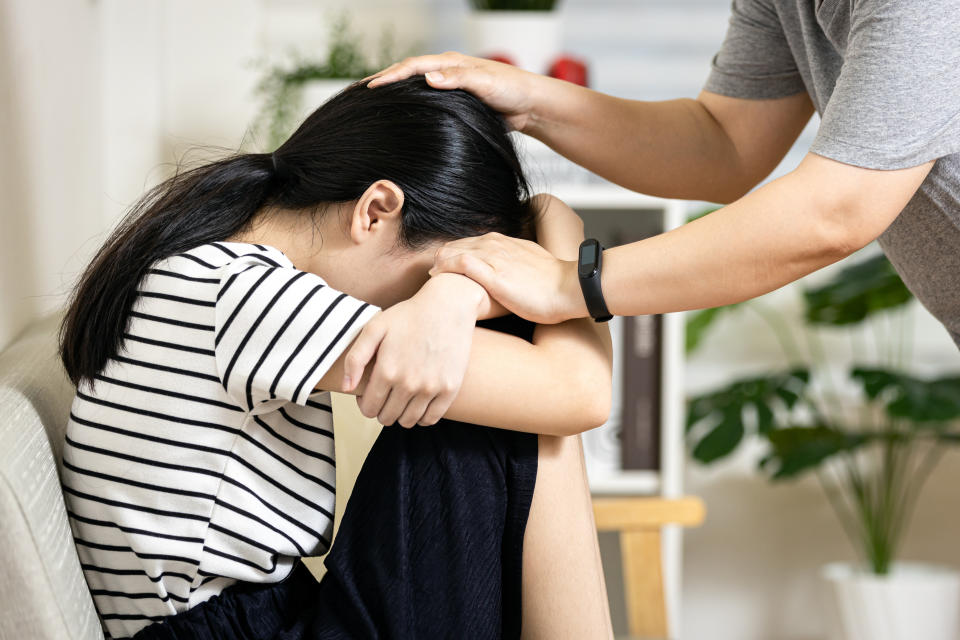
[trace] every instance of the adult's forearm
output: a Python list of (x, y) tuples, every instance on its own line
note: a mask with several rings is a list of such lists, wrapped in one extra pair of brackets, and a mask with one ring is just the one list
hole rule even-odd
[[(758, 189), (730, 205), (672, 231), (638, 242), (604, 251), (603, 289), (608, 308), (616, 315), (634, 315), (680, 311), (731, 304), (767, 293), (846, 256), (864, 245), (881, 232), (889, 220), (865, 221), (858, 232), (851, 231), (859, 219), (855, 210), (845, 211), (827, 195), (805, 187), (805, 180), (791, 173)], [(571, 300), (569, 317), (582, 316), (585, 311), (575, 278), (575, 264), (570, 263), (566, 299)]]
[[(713, 307), (742, 301), (768, 292), (845, 257), (878, 237), (896, 218), (928, 174), (934, 161), (901, 170), (872, 170), (849, 165), (810, 153), (793, 172), (752, 192), (728, 206), (674, 230), (649, 239), (604, 251), (601, 284), (607, 307), (615, 315), (640, 315)], [(545, 324), (588, 316), (578, 279), (576, 261), (568, 258), (557, 259), (533, 243), (496, 234), (452, 241), (439, 250), (433, 271), (466, 274), (517, 315)]]
[(649, 102), (621, 99), (550, 78), (543, 78), (536, 94), (538, 99), (524, 132), (543, 141), (558, 152), (594, 172), (626, 188), (655, 196), (723, 202), (732, 200), (743, 192), (745, 178), (736, 150), (722, 127), (699, 101), (690, 99)]

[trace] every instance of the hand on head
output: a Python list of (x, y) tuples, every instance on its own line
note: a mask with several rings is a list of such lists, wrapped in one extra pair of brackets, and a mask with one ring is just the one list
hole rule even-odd
[(502, 114), (512, 128), (522, 132), (528, 124), (532, 114), (533, 85), (546, 78), (507, 64), (464, 55), (456, 52), (447, 52), (442, 54), (407, 58), (365, 79), (371, 89), (404, 79), (414, 75), (424, 74), (429, 85), (438, 89), (462, 89), (471, 93)]

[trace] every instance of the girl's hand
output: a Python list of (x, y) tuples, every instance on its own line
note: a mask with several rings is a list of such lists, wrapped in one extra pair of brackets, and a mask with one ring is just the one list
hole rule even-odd
[(467, 56), (456, 52), (448, 52), (443, 54), (412, 57), (392, 65), (369, 78), (368, 87), (373, 88), (420, 74), (426, 74), (426, 80), (432, 87), (440, 89), (462, 89), (470, 92), (492, 108), (501, 113), (512, 128), (522, 132), (530, 121), (533, 112), (534, 96), (538, 94), (538, 85), (551, 79), (521, 69), (514, 66), (485, 59)]
[(363, 377), (366, 366), (376, 356), (372, 372), (357, 402), (362, 414), (387, 426), (397, 421), (404, 427), (435, 424), (447, 411), (460, 389), (467, 367), (476, 319), (491, 314), (491, 302), (482, 287), (466, 278), (451, 274), (444, 274), (430, 279), (415, 296), (386, 309), (368, 322), (345, 356), (344, 392), (354, 390)]

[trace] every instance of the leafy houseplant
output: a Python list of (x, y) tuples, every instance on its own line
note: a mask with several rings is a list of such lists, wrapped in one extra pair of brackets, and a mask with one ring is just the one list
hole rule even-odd
[(312, 82), (334, 80), (338, 88), (372, 74), (394, 62), (399, 58), (393, 32), (385, 27), (379, 38), (380, 48), (375, 60), (370, 61), (360, 48), (362, 38), (353, 32), (348, 15), (344, 12), (331, 22), (329, 46), (326, 55), (319, 59), (308, 59), (297, 57), (288, 65), (277, 65), (267, 68), (257, 86), (256, 91), (262, 105), (255, 127), (265, 135), (267, 147), (272, 150), (281, 144), (292, 132), (301, 116), (304, 88)]
[[(776, 482), (815, 473), (850, 540), (873, 575), (888, 576), (923, 485), (948, 445), (960, 443), (957, 421), (960, 416), (960, 375), (926, 379), (908, 372), (910, 319), (907, 303), (913, 298), (882, 253), (844, 268), (832, 282), (802, 292), (804, 313), (800, 340), (784, 317), (759, 300), (698, 312), (688, 321), (687, 350), (694, 351), (715, 319), (723, 314), (755, 312), (771, 326), (786, 356), (783, 369), (739, 380), (690, 400), (687, 427), (693, 458), (709, 465), (733, 452), (748, 434), (764, 442), (768, 452), (759, 462), (759, 469)], [(821, 333), (847, 333), (856, 362), (842, 378), (828, 365)], [(868, 361), (866, 343), (874, 342), (875, 359)], [(837, 392), (845, 386), (856, 391), (847, 398)]]

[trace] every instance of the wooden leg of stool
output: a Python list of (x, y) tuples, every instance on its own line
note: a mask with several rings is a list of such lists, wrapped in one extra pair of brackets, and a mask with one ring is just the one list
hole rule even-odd
[(666, 638), (668, 634), (666, 610), (663, 582), (661, 548), (659, 527), (650, 529), (626, 530), (621, 532), (620, 539), (629, 630), (631, 635), (641, 638)]

